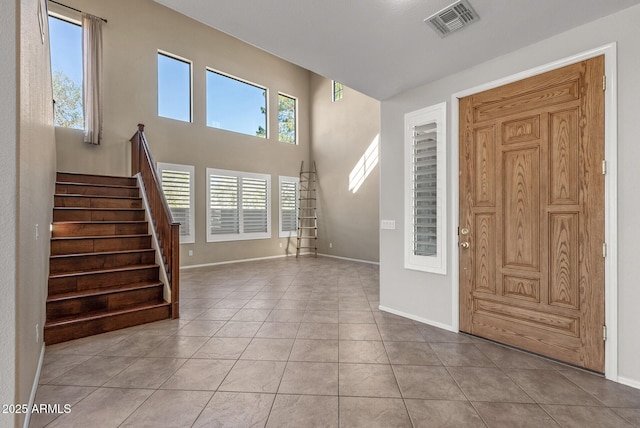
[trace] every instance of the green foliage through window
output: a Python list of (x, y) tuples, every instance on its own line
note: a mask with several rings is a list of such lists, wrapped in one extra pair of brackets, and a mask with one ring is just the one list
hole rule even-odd
[(279, 137), (279, 141), (292, 144), (296, 144), (296, 99), (279, 93), (278, 98), (278, 115)]
[(343, 97), (343, 88), (344, 90), (343, 84), (338, 82), (334, 80), (333, 82), (332, 80), (332, 101), (337, 101), (342, 99)]
[(83, 113), (82, 88), (68, 77), (63, 71), (59, 70), (54, 72), (52, 77), (53, 97), (55, 101), (54, 120), (55, 126), (79, 129), (83, 129), (84, 126)]

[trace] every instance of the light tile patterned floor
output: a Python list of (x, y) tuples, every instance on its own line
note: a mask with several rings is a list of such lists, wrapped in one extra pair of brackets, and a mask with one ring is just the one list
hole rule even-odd
[(306, 258), (251, 262), (181, 271), (181, 319), (154, 323), (47, 347), (36, 403), (71, 404), (71, 413), (63, 415), (41, 414), (32, 416), (30, 427), (264, 427), (556, 427), (640, 427), (640, 391), (610, 382), (600, 377), (466, 335), (456, 334), (379, 311), (378, 267), (371, 265), (327, 258)]

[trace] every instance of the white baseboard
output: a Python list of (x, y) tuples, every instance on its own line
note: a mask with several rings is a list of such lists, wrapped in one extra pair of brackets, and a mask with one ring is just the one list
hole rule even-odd
[(618, 376), (618, 383), (628, 386), (638, 389), (640, 389), (640, 381), (623, 377), (622, 376)]
[[(181, 266), (181, 270), (191, 269), (205, 267), (248, 262), (281, 258), (291, 257), (295, 257), (295, 253), (290, 253), (292, 254), (287, 254), (254, 258), (242, 259), (208, 263), (204, 264)], [(333, 258), (363, 263), (379, 265), (379, 263), (371, 261), (342, 257), (325, 254), (318, 253), (318, 256)], [(310, 252), (306, 252), (304, 253), (300, 253), (300, 255), (309, 255), (314, 254)]]
[(193, 265), (181, 266), (181, 270), (191, 269), (204, 267), (208, 267), (222, 265), (240, 263), (255, 261), (274, 259), (295, 256), (295, 254), (288, 254), (290, 255), (282, 254), (284, 255), (270, 256), (246, 259), (232, 260), (219, 262), (215, 262), (203, 264)]
[(318, 256), (333, 258), (344, 260), (357, 262), (371, 264), (375, 265), (379, 265), (379, 262), (365, 260), (359, 259), (350, 258), (332, 255), (322, 253), (318, 253)]
[(381, 305), (379, 305), (379, 310), (386, 312), (416, 321), (439, 328), (452, 332), (457, 333), (459, 332), (450, 325), (445, 324), (410, 314)]
[[(37, 368), (28, 403), (29, 409), (32, 409), (35, 402), (35, 398), (37, 390), (39, 384), (39, 380), (43, 363), (45, 351), (45, 345), (43, 342), (41, 349), (41, 351)], [(25, 414), (25, 418), (23, 428), (29, 428), (31, 412), (30, 411)]]

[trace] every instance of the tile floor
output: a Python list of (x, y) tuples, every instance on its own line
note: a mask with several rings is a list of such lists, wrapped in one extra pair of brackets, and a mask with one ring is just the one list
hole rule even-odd
[(610, 382), (597, 376), (468, 336), (449, 332), (380, 311), (377, 266), (326, 258), (290, 258), (185, 270), (181, 274), (181, 320), (163, 321), (47, 347), (35, 403), (71, 404), (71, 413), (62, 415), (34, 414), (30, 427), (321, 427), (640, 427), (640, 391)]

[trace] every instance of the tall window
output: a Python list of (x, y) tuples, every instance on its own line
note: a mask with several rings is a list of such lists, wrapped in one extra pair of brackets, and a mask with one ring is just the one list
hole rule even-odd
[(195, 243), (194, 178), (194, 166), (189, 166), (158, 162), (157, 167), (161, 177), (161, 185), (173, 217), (174, 221), (181, 223), (180, 230), (180, 244)]
[(296, 144), (297, 140), (297, 128), (296, 124), (297, 118), (297, 101), (295, 98), (282, 94), (278, 94), (278, 113), (279, 135), (279, 141), (292, 144)]
[(83, 76), (82, 53), (82, 26), (78, 23), (57, 16), (49, 15), (49, 22), (53, 96), (55, 101), (54, 120), (55, 126), (79, 129), (83, 129), (84, 125), (82, 93)]
[(279, 183), (280, 205), (279, 214), (279, 237), (286, 237), (295, 236), (297, 232), (298, 199), (299, 185), (299, 177), (293, 177), (279, 176)]
[(342, 99), (343, 97), (343, 88), (344, 90), (343, 84), (338, 82), (334, 80), (332, 80), (332, 101), (334, 102)]
[(405, 268), (426, 271), (435, 273), (446, 274), (446, 247), (445, 243), (446, 217), (445, 207), (446, 199), (445, 179), (446, 175), (446, 136), (445, 132), (446, 102), (414, 112), (405, 115), (405, 207)]
[(207, 126), (249, 135), (267, 138), (267, 89), (215, 71), (208, 69), (206, 73), (206, 94)]
[(163, 52), (158, 52), (158, 115), (160, 116), (187, 122), (191, 122), (192, 114), (192, 107), (191, 94), (192, 90), (191, 75), (191, 62)]
[(207, 217), (207, 242), (256, 239), (271, 238), (270, 193), (270, 175), (207, 168), (207, 194), (208, 208)]

